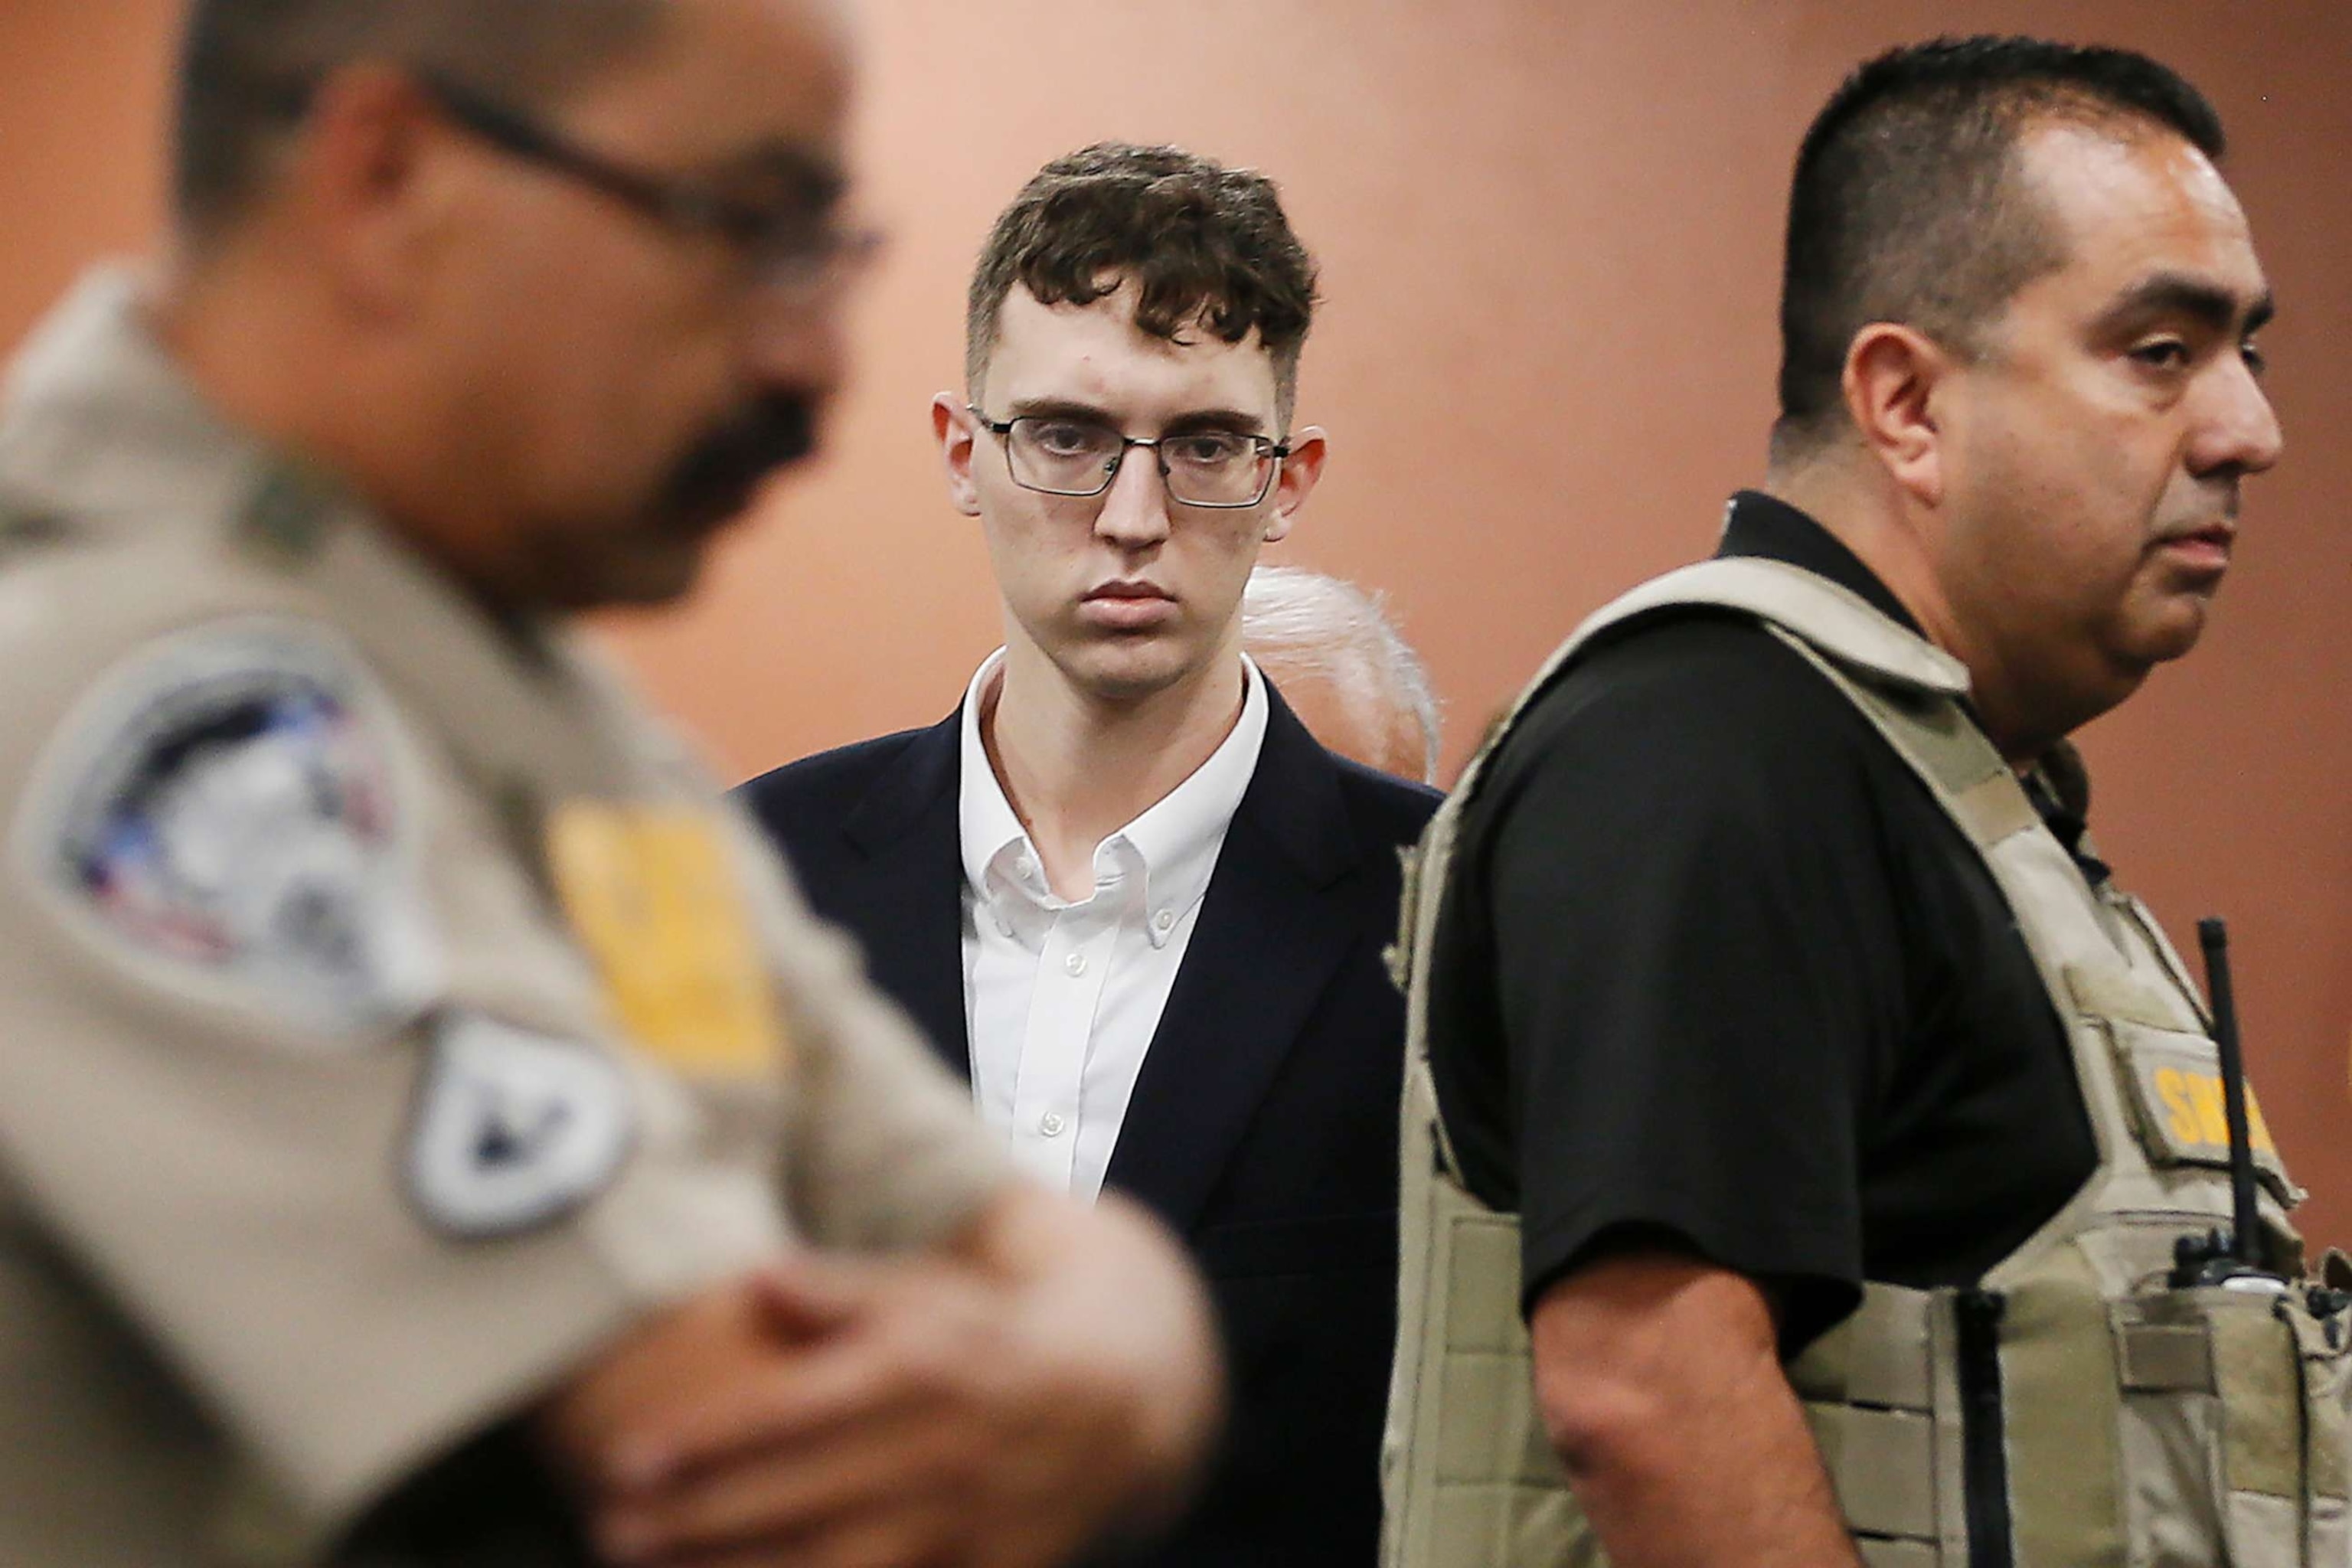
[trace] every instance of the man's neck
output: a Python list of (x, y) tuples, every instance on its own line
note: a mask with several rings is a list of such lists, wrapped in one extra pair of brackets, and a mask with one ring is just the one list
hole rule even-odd
[(338, 402), (323, 395), (310, 379), (318, 364), (334, 362), (346, 377), (366, 374), (365, 358), (344, 344), (331, 344), (309, 320), (308, 290), (274, 270), (247, 245), (197, 260), (174, 253), (142, 300), (151, 326), (183, 374), (226, 420), (279, 451), (301, 454), (333, 469), (357, 487), (362, 476), (352, 454), (343, 450), (332, 416)]
[(1763, 487), (1764, 492), (1803, 512), (1847, 548), (1906, 609), (1928, 640), (1946, 651), (1965, 658), (1954, 610), (1935, 573), (1918, 531), (1910, 525), (1895, 499), (1871, 491), (1841, 468), (1825, 462), (1789, 470), (1775, 467)]
[(1062, 898), (1076, 900), (1090, 895), (1094, 886), (1093, 854), (1099, 842), (1139, 816), (1193, 774), (1230, 735), (1242, 711), (1245, 688), (1239, 653), (1229, 646), (1193, 674), (1159, 692), (1127, 700), (1108, 701), (1076, 688), (1039, 649), (1017, 639), (1009, 646), (993, 694), (981, 693), (980, 734), (996, 778), (1041, 858), (1050, 884)]
[(1923, 520), (1906, 512), (1904, 498), (1829, 460), (1788, 471), (1776, 467), (1765, 486), (1766, 492), (1804, 511), (1847, 547), (1906, 607), (1929, 641), (1961, 662), (1970, 674), (1970, 706), (1982, 731), (2011, 766), (2022, 773), (2037, 764), (2051, 745), (2119, 700), (2121, 693), (2104, 702), (2065, 704), (2054, 700), (2064, 689), (2044, 672), (2018, 668), (1983, 626), (1971, 626), (1937, 572)]
[(367, 507), (375, 519), (495, 616), (508, 619), (512, 613), (473, 571), (465, 543), (476, 528), (437, 477), (467, 469), (462, 461), (419, 460), (417, 454), (447, 452), (435, 409), (415, 393), (415, 378), (402, 356), (360, 341), (331, 320), (331, 306), (307, 279), (247, 246), (197, 260), (174, 253), (144, 302), (152, 330), (184, 374), (222, 417), (279, 453), (314, 463)]

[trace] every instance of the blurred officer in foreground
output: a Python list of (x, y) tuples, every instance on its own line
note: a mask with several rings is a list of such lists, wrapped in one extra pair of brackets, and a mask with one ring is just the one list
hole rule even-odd
[(2129, 53), (1986, 37), (1897, 50), (1861, 68), (1816, 120), (1797, 163), (1788, 239), (1781, 406), (1766, 489), (1734, 499), (1717, 558), (1643, 586), (1591, 619), (1538, 679), (1431, 829), (1413, 915), (1402, 1356), (1391, 1414), (1387, 1563), (1412, 1566), (1590, 1563), (1768, 1568), (2344, 1562), (2344, 1323), (2337, 1298), (2303, 1287), (2286, 1176), (2255, 1116), (2250, 1145), (2266, 1188), (2235, 1262), (2197, 1243), (2233, 1212), (2219, 1062), (2197, 991), (2144, 907), (2116, 889), (2083, 833), (2087, 786), (2066, 737), (2196, 643), (2232, 552), (2242, 483), (2280, 453), (2253, 341), (2271, 307), (2210, 107), (2170, 70)]
[(930, 410), (953, 505), (979, 521), (995, 575), (1005, 636), (945, 721), (807, 758), (752, 780), (740, 793), (790, 855), (815, 907), (863, 938), (877, 981), (917, 1017), (1024, 1166), (1071, 1194), (1126, 1194), (1182, 1234), (1209, 1279), (1234, 1375), (1229, 1436), (1198, 1501), (1168, 1539), (1122, 1560), (1134, 1568), (1363, 1568), (1377, 1547), (1379, 1442), (1392, 1339), (1396, 1117), (1402, 1074), (1402, 1001), (1381, 959), (1394, 929), (1400, 858), (1437, 804), (1433, 791), (1337, 759), (1314, 739), (1240, 647), (1243, 591), (1263, 546), (1289, 533), (1322, 468), (1324, 432), (1292, 421), (1316, 277), (1269, 179), (1173, 148), (1101, 143), (1048, 163), (998, 216), (967, 296), (965, 390), (938, 395)]
[(1326, 749), (1371, 768), (1430, 784), (1436, 781), (1441, 731), (1438, 706), (1424, 663), (1385, 614), (1383, 595), (1369, 593), (1344, 580), (1295, 567), (1260, 564), (1250, 574), (1241, 604), (1243, 647), (1278, 688), (1306, 727)]
[(1216, 1373), (1200, 1294), (1168, 1242), (1122, 1206), (1087, 1210), (1019, 1182), (953, 1086), (688, 761), (564, 626), (571, 610), (675, 598), (763, 476), (806, 453), (838, 370), (837, 288), (866, 248), (836, 213), (846, 72), (838, 20), (809, 0), (199, 0), (181, 77), (175, 252), (157, 278), (96, 274), (40, 329), (17, 364), (0, 432), (0, 794), (12, 836), (0, 927), (0, 1562), (16, 1565), (488, 1563), (628, 1562), (1045, 1564), (1115, 1522), (1168, 1509), (1213, 1418)]

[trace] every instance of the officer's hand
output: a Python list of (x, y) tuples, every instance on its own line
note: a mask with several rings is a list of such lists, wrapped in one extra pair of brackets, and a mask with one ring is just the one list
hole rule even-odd
[(1171, 1508), (1213, 1426), (1221, 1384), (1199, 1290), (1162, 1237), (1116, 1205), (1089, 1214), (1025, 1193), (1010, 1214), (995, 1216), (961, 1257), (861, 1264), (803, 1257), (764, 1281), (761, 1295), (780, 1345), (793, 1347), (768, 1369), (699, 1402), (658, 1429), (637, 1431), (616, 1460), (620, 1485), (597, 1515), (598, 1539), (614, 1561), (1013, 1568), (1063, 1563), (1109, 1527)]

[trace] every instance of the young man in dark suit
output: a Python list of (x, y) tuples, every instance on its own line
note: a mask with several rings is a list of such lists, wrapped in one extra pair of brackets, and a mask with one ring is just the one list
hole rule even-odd
[(1291, 426), (1298, 360), (1315, 301), (1315, 270), (1265, 178), (1170, 149), (1100, 144), (1047, 164), (998, 220), (973, 278), (967, 320), (967, 393), (932, 405), (952, 502), (982, 523), (1003, 606), (1005, 639), (945, 721), (803, 760), (745, 785), (748, 800), (795, 863), (818, 910), (862, 936), (875, 979), (921, 1021), (1023, 1165), (1054, 1188), (1090, 1197), (1107, 1186), (1142, 1201), (1185, 1237), (1214, 1288), (1230, 1351), (1234, 1410), (1223, 1458), (1194, 1510), (1137, 1563), (1367, 1567), (1377, 1550), (1377, 1449), (1393, 1329), (1401, 1006), (1381, 957), (1396, 927), (1400, 846), (1413, 842), (1437, 800), (1430, 790), (1336, 758), (1313, 739), (1240, 647), (1242, 592), (1263, 545), (1286, 536), (1325, 460), (1324, 432)]

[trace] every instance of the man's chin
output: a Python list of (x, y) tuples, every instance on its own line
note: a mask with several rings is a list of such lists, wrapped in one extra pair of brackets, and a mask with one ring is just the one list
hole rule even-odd
[(709, 542), (707, 539), (693, 542), (670, 542), (661, 548), (631, 550), (593, 556), (584, 550), (574, 554), (552, 578), (547, 606), (562, 612), (577, 613), (606, 609), (653, 609), (673, 605), (688, 596), (700, 583)]
[(2211, 605), (2210, 593), (2169, 595), (2160, 605), (2154, 607), (2126, 643), (2132, 656), (2128, 661), (2144, 671), (2156, 666), (2183, 658), (2194, 649), (2205, 632)]
[(1055, 661), (1066, 679), (1090, 697), (1106, 703), (1123, 704), (1146, 700), (1181, 683), (1192, 670), (1180, 649), (1156, 637), (1092, 642)]
[(633, 577), (614, 584), (611, 591), (595, 605), (584, 605), (580, 608), (599, 607), (618, 610), (656, 610), (674, 606), (687, 600), (699, 584), (701, 575), (698, 564), (686, 571), (659, 577)]

